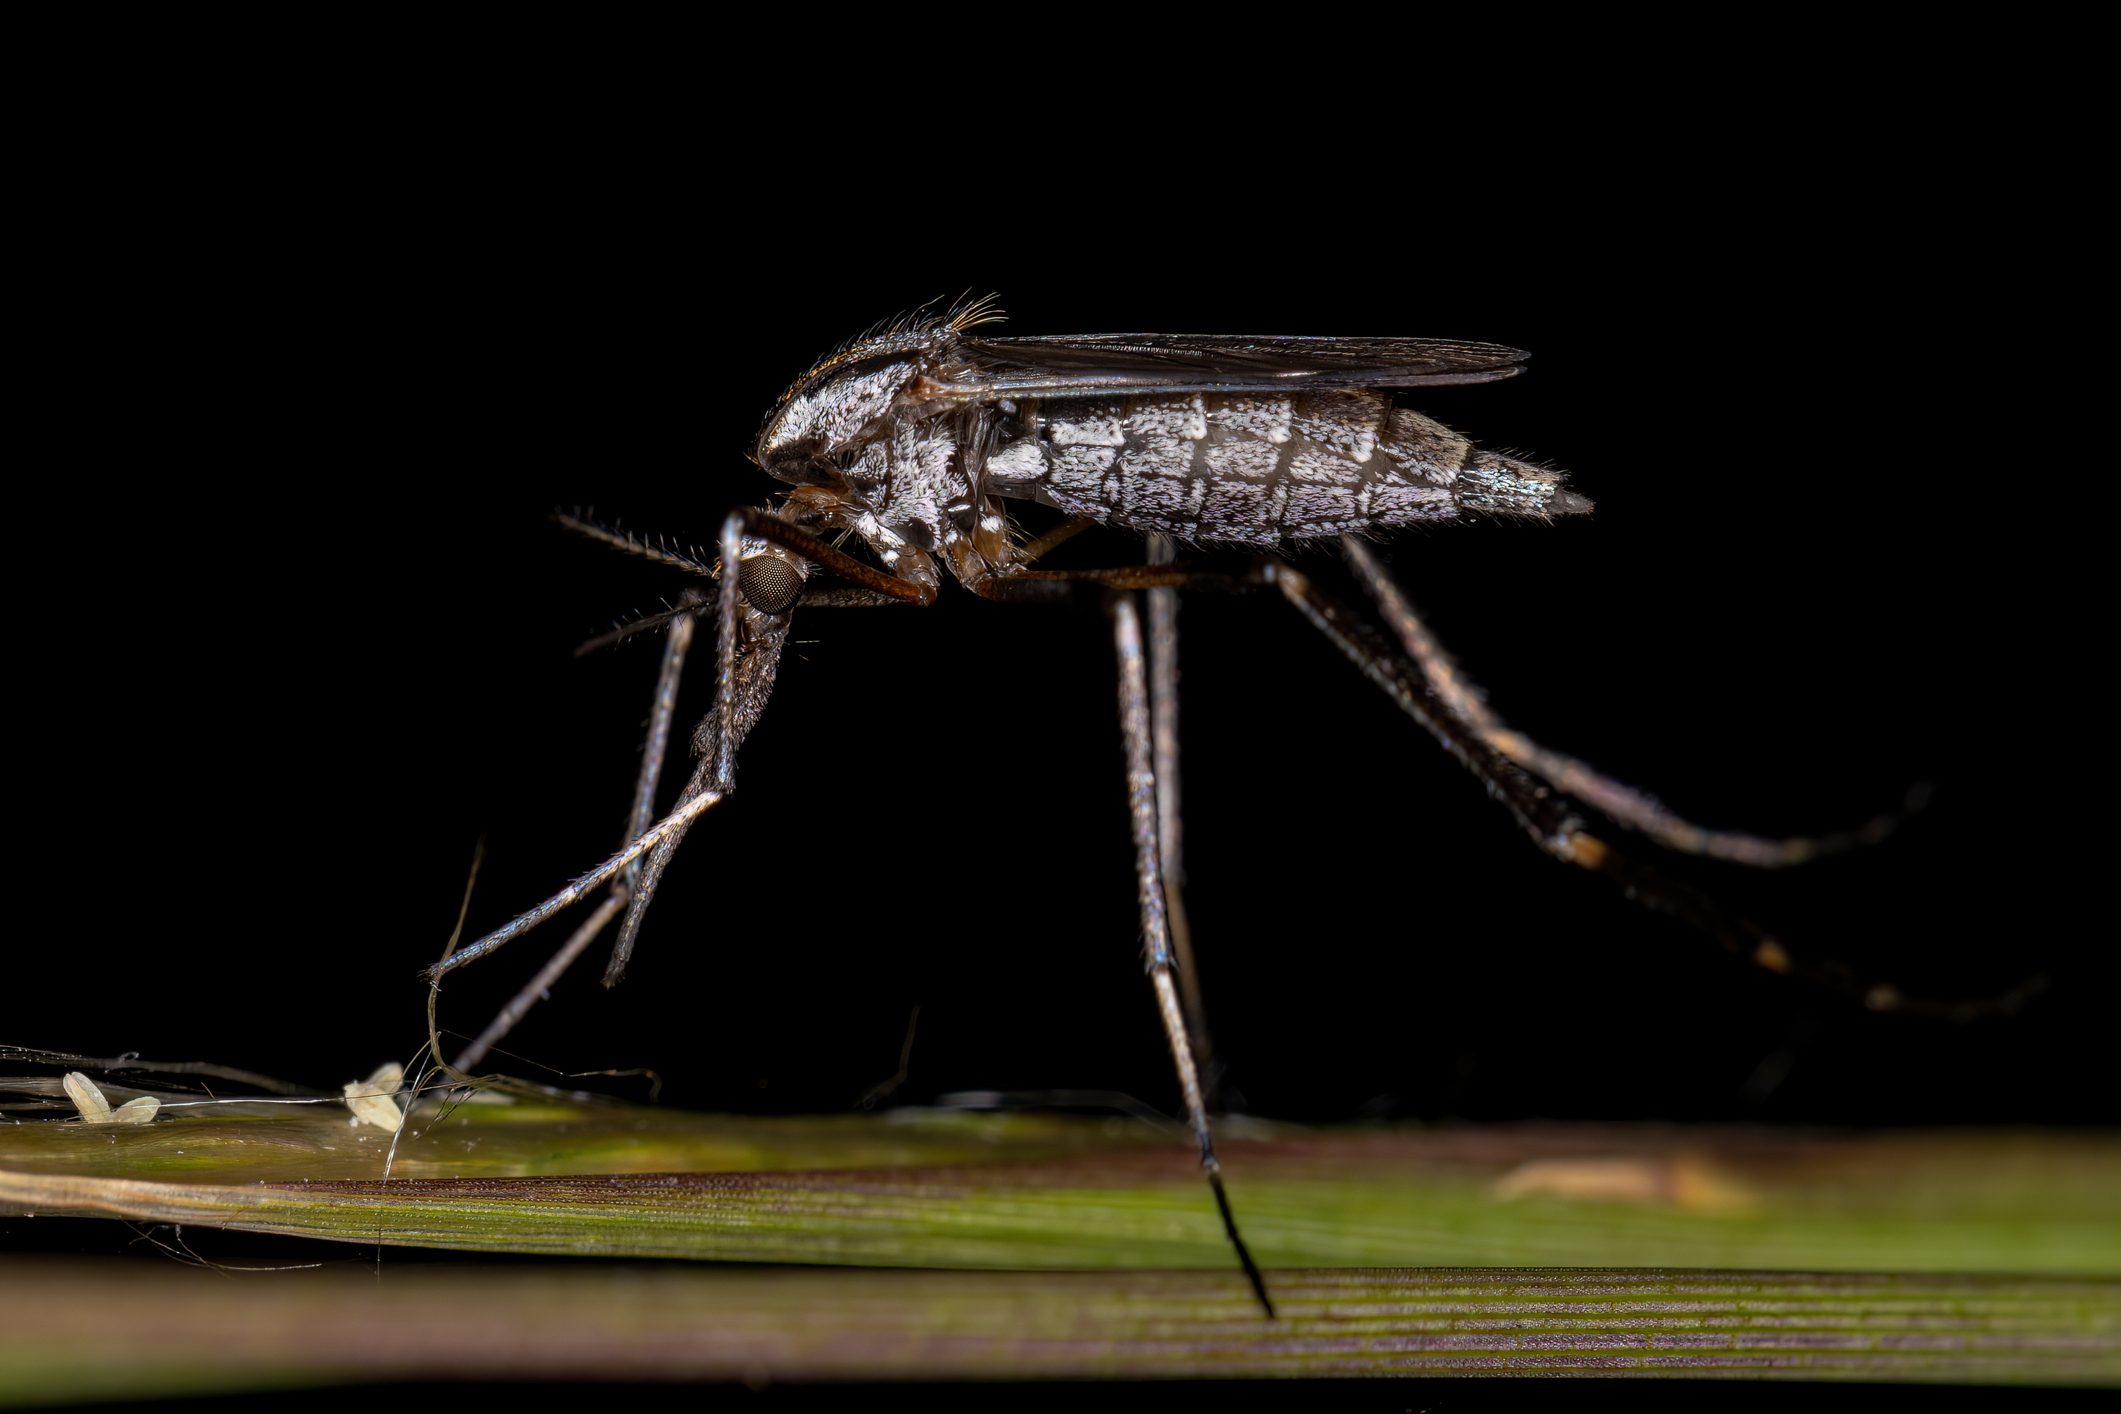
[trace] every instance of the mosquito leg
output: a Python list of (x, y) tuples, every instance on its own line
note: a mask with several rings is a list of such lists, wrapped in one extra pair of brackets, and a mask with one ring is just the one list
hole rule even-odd
[[(736, 724), (738, 710), (737, 691), (738, 633), (741, 617), (738, 578), (727, 569), (742, 560), (744, 516), (733, 512), (724, 520), (720, 537), (721, 562), (725, 568), (716, 605), (716, 687), (714, 713), (716, 728), (713, 756), (715, 789), (724, 792), (734, 789), (734, 757), (738, 736)], [(607, 985), (623, 967), (622, 963), (607, 975)]]
[[(693, 634), (690, 616), (673, 620), (658, 681), (642, 769), (638, 778), (626, 842), (619, 854), (542, 903), (429, 969), (430, 982), (496, 949), (580, 900), (600, 883), (614, 880), (611, 895), (527, 987), (508, 1004), (456, 1064), (467, 1069), (511, 1029), (620, 908), (640, 898), (632, 885), (640, 872), (639, 858), (681, 838), (693, 819), (718, 802), (727, 791), (692, 793), (659, 823), (651, 823), (684, 661)], [(727, 575), (717, 599), (718, 649), (724, 670), (718, 675), (717, 716), (722, 715), (720, 697), (735, 690), (736, 602), (740, 596), (736, 575)], [(787, 618), (780, 615), (779, 635), (785, 638)], [(724, 561), (736, 565), (740, 554)]]
[[(681, 829), (666, 836), (643, 860), (603, 978), (603, 986), (610, 988), (622, 980), (635, 947), (642, 922), (685, 832)], [(706, 753), (680, 797), (679, 808), (714, 792), (709, 789), (709, 775), (716, 753)]]
[(966, 589), (989, 601), (1049, 603), (1072, 600), (1086, 585), (1108, 590), (1190, 589), (1206, 592), (1244, 592), (1257, 586), (1257, 579), (1236, 575), (1197, 571), (1175, 566), (1128, 566), (1113, 568), (1093, 568), (1058, 570), (1017, 569), (967, 580)]
[(1903, 815), (1882, 815), (1853, 830), (1811, 837), (1769, 838), (1743, 832), (1705, 828), (1684, 819), (1650, 795), (1602, 773), (1581, 760), (1545, 746), (1507, 727), (1422, 621), (1369, 547), (1353, 536), (1342, 538), (1345, 554), (1405, 650), (1453, 715), (1497, 753), (1617, 822), (1679, 852), (1702, 855), (1762, 868), (1784, 867), (1880, 842), (1898, 826)]
[(967, 578), (967, 586), (982, 597), (1003, 601), (1044, 601), (1067, 597), (1090, 585), (1108, 590), (1148, 590), (1151, 701), (1158, 787), (1157, 812), (1160, 856), (1164, 867), (1167, 925), (1186, 1021), (1206, 1083), (1205, 1091), (1212, 1105), (1214, 1088), (1213, 1057), (1183, 899), (1177, 722), (1177, 601), (1179, 587), (1236, 593), (1256, 586), (1253, 580), (1180, 568), (1174, 564), (1174, 543), (1165, 535), (1149, 536), (1150, 562), (1147, 566), (1040, 571), (1026, 566), (1093, 523), (1074, 519), (1020, 548), (1013, 566), (1007, 572)]
[[(792, 608), (805, 598), (806, 562), (824, 567), (850, 582), (837, 594), (818, 595), (824, 603), (932, 603), (933, 577), (903, 578), (875, 570), (802, 529), (761, 510), (731, 512), (720, 529), (717, 560), (598, 525), (579, 516), (560, 516), (560, 523), (619, 549), (720, 581), (715, 599), (716, 687), (714, 705), (694, 741), (702, 762), (669, 817), (651, 825), (683, 664), (691, 639), (699, 598), (657, 619), (671, 627), (624, 849), (604, 866), (429, 970), (430, 981), (501, 946), (611, 880), (607, 899), (459, 1058), (459, 1068), (476, 1065), (563, 973), (622, 907), (626, 912), (604, 981), (615, 985), (626, 968), (640, 924), (664, 871), (691, 822), (733, 789), (735, 751), (754, 724), (773, 683)], [(745, 554), (747, 538), (781, 550)]]
[(805, 590), (798, 604), (805, 608), (819, 607), (828, 608), (906, 607), (918, 607), (917, 603), (855, 587), (834, 585)]
[(545, 965), (492, 1020), (480, 1035), (457, 1056), (452, 1066), (459, 1074), (475, 1070), (487, 1056), (544, 996), (589, 945), (603, 932), (627, 901), (629, 891), (624, 881), (616, 882), (610, 893)]
[[(716, 704), (695, 735), (694, 748), (701, 762), (680, 798), (680, 808), (706, 796), (725, 794), (734, 788), (734, 755), (754, 724), (772, 684), (790, 620), (787, 611), (806, 598), (804, 559), (855, 580), (850, 595), (826, 601), (844, 605), (929, 604), (934, 590), (928, 580), (897, 578), (863, 565), (806, 532), (758, 511), (738, 510), (725, 519), (720, 536), (721, 564), (741, 566), (738, 575), (724, 577), (716, 608)], [(603, 980), (608, 989), (623, 979), (647, 911), (686, 831), (678, 828), (659, 841), (640, 866)], [(788, 555), (743, 554), (747, 535), (791, 551)], [(768, 578), (761, 572), (769, 563), (786, 569)], [(749, 638), (750, 651), (739, 653), (739, 638)]]
[(869, 1110), (895, 1092), (907, 1079), (910, 1073), (910, 1059), (916, 1035), (920, 1007), (917, 1003), (912, 1007), (896, 1070), (891, 1076), (873, 1086), (856, 1102), (858, 1109)]
[(1165, 887), (1159, 860), (1156, 776), (1141, 624), (1134, 599), (1122, 593), (1110, 601), (1120, 673), (1119, 706), (1127, 759), (1130, 819), (1135, 850), (1146, 965), (1184, 1095), (1190, 1125), (1199, 1143), (1202, 1170), (1212, 1189), (1228, 1237), (1260, 1303), (1270, 1318), (1275, 1313), (1262, 1276), (1239, 1232), (1227, 1196), (1214, 1150), (1201, 1080), (1190, 1043), (1182, 1005), (1172, 974), (1174, 965), (1167, 924)]
[[(789, 623), (789, 615), (742, 609), (738, 575), (723, 574), (716, 598), (717, 654), (717, 700), (710, 719), (720, 724), (733, 719), (738, 691), (750, 690), (749, 715), (754, 717), (768, 690)], [(636, 830), (620, 852), (555, 895), (428, 969), (431, 982), (493, 951), (585, 897), (591, 890), (623, 873), (627, 880), (637, 876), (636, 860), (683, 834), (697, 816), (727, 795), (726, 783), (722, 789), (693, 793), (658, 823)], [(666, 696), (674, 709), (676, 683), (688, 641), (675, 636), (682, 631), (674, 624), (672, 646), (667, 649), (651, 726), (648, 754), (637, 788), (630, 824), (639, 827), (651, 810), (662, 752), (667, 752)], [(739, 518), (733, 515), (723, 526), (724, 564), (737, 565), (742, 559), (742, 532), (731, 533)], [(757, 637), (753, 652), (742, 656), (753, 668), (740, 683), (738, 672), (738, 626), (751, 627)], [(733, 774), (729, 752), (715, 752), (716, 780), (724, 783)], [(621, 884), (637, 903), (640, 892)], [(664, 738), (659, 751), (656, 739), (658, 725)], [(718, 730), (717, 741), (727, 741), (727, 732)]]
[(880, 570), (860, 561), (817, 536), (766, 511), (755, 507), (734, 510), (724, 524), (722, 539), (725, 554), (730, 544), (732, 528), (780, 547), (847, 582), (899, 602), (924, 605), (932, 604), (939, 588), (930, 573), (910, 578)]
[[(694, 737), (700, 763), (681, 796), (681, 806), (711, 794), (725, 794), (734, 788), (734, 755), (770, 688), (789, 621), (785, 613), (773, 616), (778, 631), (770, 655), (750, 654), (747, 660), (755, 669), (762, 656), (766, 659), (763, 680), (739, 681), (740, 601), (744, 599), (743, 575), (724, 573), (716, 608), (716, 705)], [(602, 981), (607, 988), (617, 985), (627, 969), (646, 913), (685, 832), (680, 828), (658, 843), (640, 870)], [(721, 534), (721, 563), (726, 566), (743, 565), (744, 513), (736, 511), (725, 519)], [(789, 598), (798, 597), (802, 588), (800, 570), (797, 579)], [(775, 563), (795, 568), (776, 556)]]
[[(681, 806), (709, 795), (726, 794), (734, 788), (734, 755), (755, 722), (775, 675), (789, 620), (786, 611), (765, 615), (766, 625), (759, 623), (762, 591), (742, 573), (725, 577), (717, 604), (717, 688), (715, 710), (702, 722), (693, 744), (701, 763), (680, 798)], [(830, 601), (848, 605), (908, 604), (923, 606), (933, 601), (933, 586), (924, 580), (896, 578), (863, 565), (802, 530), (758, 511), (738, 510), (726, 517), (720, 537), (721, 563), (751, 566), (767, 560), (792, 567), (799, 557), (858, 581), (850, 587), (856, 596)], [(660, 841), (642, 864), (603, 979), (607, 989), (623, 979), (647, 911), (685, 832), (681, 828)], [(745, 536), (753, 535), (793, 552), (788, 556), (743, 556)], [(798, 571), (795, 585), (776, 589), (772, 606), (784, 610), (801, 601), (806, 572)], [(740, 624), (754, 641), (752, 652), (739, 656)], [(771, 653), (758, 652), (759, 640), (773, 634)]]
[[(625, 842), (630, 844), (654, 824), (655, 797), (665, 759), (684, 663), (694, 632), (694, 616), (702, 598), (688, 590), (680, 614), (671, 618)], [(614, 880), (607, 898), (456, 1059), (453, 1068), (460, 1073), (474, 1070), (555, 983), (627, 903), (642, 864), (638, 858), (625, 867), (622, 877)]]
[[(621, 905), (629, 910), (605, 982), (611, 986), (622, 974), (643, 914), (669, 857), (693, 821), (733, 789), (735, 751), (755, 723), (773, 684), (795, 606), (803, 600), (810, 564), (849, 580), (863, 596), (838, 602), (927, 604), (935, 597), (932, 573), (909, 579), (878, 571), (767, 511), (752, 508), (735, 510), (722, 522), (716, 562), (572, 516), (555, 517), (562, 524), (620, 549), (716, 579), (716, 701), (694, 742), (704, 761), (674, 810), (652, 825), (646, 825), (667, 747), (669, 723), (688, 638), (694, 607), (672, 613), (673, 642), (666, 652), (644, 765), (630, 819), (636, 833), (618, 853), (558, 893), (426, 970), (429, 983), (502, 947), (624, 874), (592, 921), (599, 929)], [(547, 967), (552, 980), (576, 957), (597, 929), (572, 937)], [(533, 983), (495, 1021), (513, 1023), (508, 1014), (543, 985)], [(924, 556), (910, 561), (917, 573), (930, 569)]]
[[(1178, 590), (1170, 585), (1147, 590), (1149, 682), (1157, 797), (1159, 859), (1163, 871), (1168, 929), (1189, 1033), (1194, 1043), (1208, 1107), (1215, 1108), (1218, 1075), (1204, 1007), (1183, 892), (1184, 881), (1178, 723), (1179, 697)], [(1147, 541), (1151, 566), (1170, 566), (1175, 560), (1175, 544), (1168, 535), (1152, 534)]]
[[(1087, 518), (1073, 518), (1059, 525), (1019, 547), (1016, 553), (1016, 564), (1027, 566), (1042, 558), (1053, 550), (1090, 528), (1095, 523)], [(1166, 539), (1166, 537), (1152, 537), (1152, 545), (1155, 539)]]
[(1864, 980), (1843, 963), (1804, 959), (1759, 925), (1725, 909), (1706, 895), (1590, 833), (1564, 793), (1533, 776), (1496, 750), (1429, 680), (1364, 623), (1285, 562), (1268, 561), (1261, 574), (1387, 695), (1486, 785), (1544, 852), (1562, 861), (1609, 877), (1634, 901), (1679, 918), (1733, 954), (1770, 971), (1795, 976), (1819, 988), (1858, 1000), (1869, 1009), (1965, 1021), (2015, 1012), (2046, 987), (2045, 977), (2034, 977), (1999, 995), (1965, 1000), (1915, 997), (1890, 984)]
[[(659, 675), (626, 839), (628, 843), (645, 832), (654, 821), (657, 790), (666, 758), (685, 659), (694, 636), (695, 616), (686, 614), (671, 621)], [(702, 601), (695, 593), (683, 595), (684, 605), (695, 606)], [(629, 885), (638, 876), (638, 860), (626, 870)]]
[(673, 834), (683, 833), (698, 816), (722, 801), (722, 793), (709, 792), (682, 804), (617, 853), (541, 903), (426, 970), (431, 982), (495, 951), (583, 899)]

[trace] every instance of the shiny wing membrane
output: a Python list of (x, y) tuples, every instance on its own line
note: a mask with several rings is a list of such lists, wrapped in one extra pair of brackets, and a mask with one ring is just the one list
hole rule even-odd
[(1528, 355), (1510, 347), (1469, 341), (1378, 337), (1111, 334), (960, 339), (957, 360), (938, 380), (945, 396), (1053, 398), (1140, 393), (1231, 392), (1432, 386), (1493, 382), (1517, 374)]

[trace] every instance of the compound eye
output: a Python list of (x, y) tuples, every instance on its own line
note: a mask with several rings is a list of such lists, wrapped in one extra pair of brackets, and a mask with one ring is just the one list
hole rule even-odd
[(789, 561), (771, 554), (759, 554), (743, 560), (739, 564), (737, 580), (740, 593), (751, 607), (765, 614), (778, 615), (785, 613), (795, 605), (803, 590), (803, 577)]

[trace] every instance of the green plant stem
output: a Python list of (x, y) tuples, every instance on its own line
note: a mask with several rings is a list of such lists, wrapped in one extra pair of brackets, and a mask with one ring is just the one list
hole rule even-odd
[(415, 1378), (840, 1379), (1601, 1375), (2084, 1384), (2121, 1382), (2121, 1284), (2101, 1281), (1613, 1270), (1282, 1271), (1273, 1277), (1282, 1318), (1266, 1321), (1235, 1273), (957, 1273), (587, 1268), (367, 1268), (226, 1277), (191, 1269), (18, 1263), (0, 1266), (0, 1400), (31, 1400)]
[(45, 1120), (0, 1125), (0, 1214), (218, 1226), (386, 1247), (803, 1264), (775, 1269), (515, 1267), (493, 1274), (362, 1254), (360, 1269), (221, 1278), (152, 1264), (0, 1264), (0, 1401), (418, 1376), (813, 1378), (1582, 1373), (2079, 1383), (2121, 1383), (2121, 1141), (2107, 1134), (1960, 1132), (1864, 1135), (1609, 1126), (1295, 1128), (1235, 1122), (1223, 1127), (1230, 1192), (1284, 1319), (1268, 1324), (1253, 1302), (1184, 1142), (1147, 1125), (1046, 1115), (904, 1112), (819, 1119), (733, 1119), (600, 1104), (419, 1104), (400, 1135), (354, 1125), (340, 1104), (181, 1105), (138, 1127)]
[[(734, 1119), (619, 1107), (424, 1105), (398, 1139), (388, 1182), (381, 1179), (392, 1135), (349, 1126), (343, 1107), (284, 1107), (254, 1116), (177, 1117), (134, 1129), (51, 1122), (0, 1127), (0, 1212), (100, 1215), (365, 1242), (522, 1253), (907, 1266), (1018, 1268), (1220, 1268), (1229, 1257), (1212, 1205), (1184, 1146), (1150, 1128), (1047, 1115), (905, 1114), (786, 1120)], [(1594, 1126), (1424, 1130), (1405, 1126), (1318, 1131), (1231, 1125), (1223, 1156), (1234, 1203), (1260, 1260), (1272, 1266), (1672, 1266), (1737, 1269), (2121, 1274), (2121, 1145), (2110, 1137), (1968, 1132), (1866, 1136)]]

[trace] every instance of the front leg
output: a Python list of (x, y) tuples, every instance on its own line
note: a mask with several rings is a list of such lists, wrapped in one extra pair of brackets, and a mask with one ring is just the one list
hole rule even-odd
[(716, 700), (694, 741), (702, 759), (674, 809), (650, 825), (679, 679), (692, 634), (692, 616), (710, 607), (700, 602), (673, 618), (625, 846), (600, 867), (427, 970), (430, 984), (512, 941), (606, 885), (612, 887), (595, 912), (459, 1058), (459, 1070), (476, 1065), (623, 908), (626, 914), (605, 980), (607, 987), (620, 979), (659, 879), (692, 822), (732, 791), (736, 750), (757, 720), (773, 684), (795, 606), (807, 598), (805, 583), (815, 567), (850, 580), (860, 603), (928, 604), (937, 587), (932, 562), (917, 552), (908, 559), (912, 579), (889, 575), (853, 559), (805, 529), (759, 509), (732, 511), (721, 528), (719, 558), (713, 563), (569, 516), (561, 521), (595, 539), (715, 580)]

